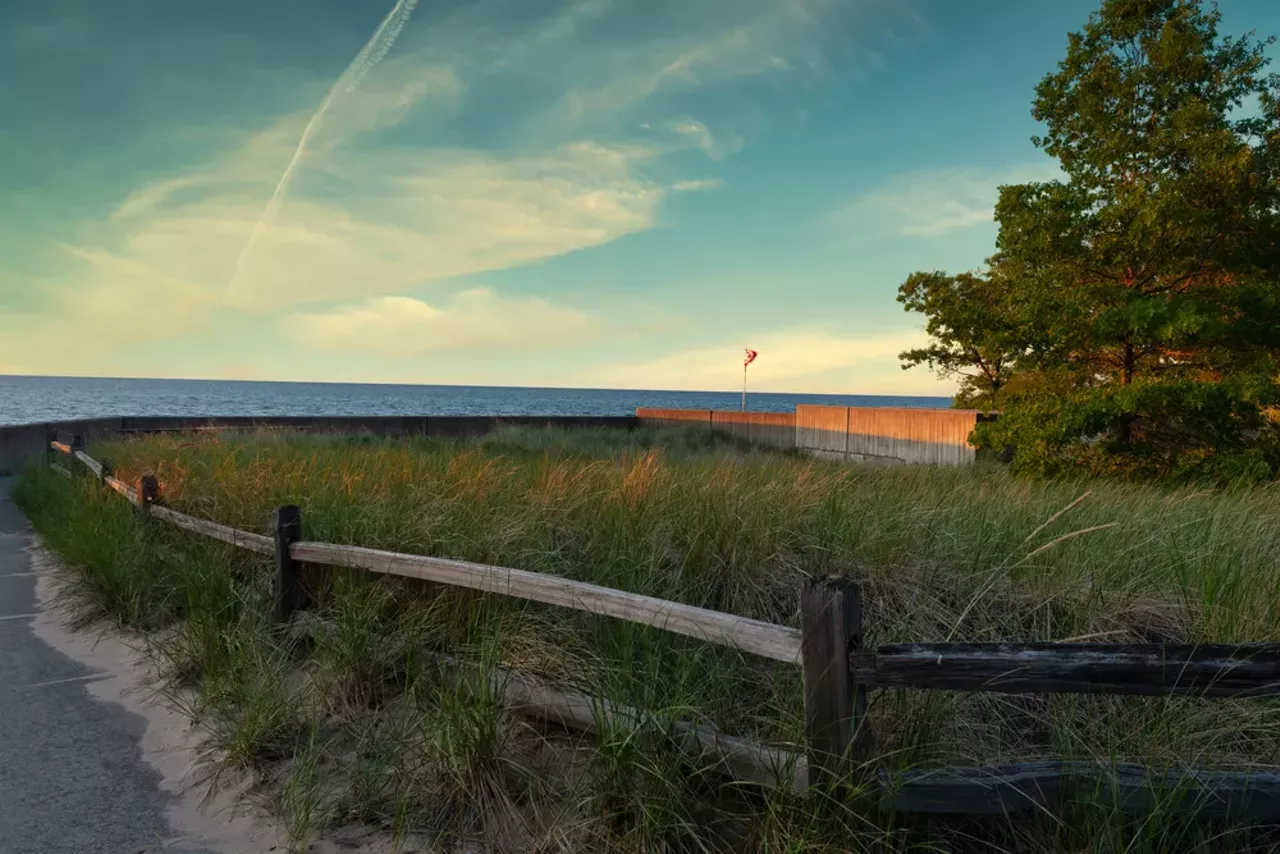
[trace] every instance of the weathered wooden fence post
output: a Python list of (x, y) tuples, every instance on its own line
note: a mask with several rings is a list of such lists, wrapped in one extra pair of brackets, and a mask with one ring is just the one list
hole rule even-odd
[(114, 478), (114, 469), (113, 465), (109, 459), (105, 458), (100, 461), (101, 474), (100, 472), (100, 484), (106, 489), (108, 479)]
[(849, 658), (850, 652), (862, 644), (862, 620), (860, 590), (855, 582), (840, 577), (809, 578), (801, 597), (802, 662), (808, 759), (809, 786), (829, 784), (849, 779), (860, 765), (871, 758), (871, 733), (866, 719), (867, 689), (853, 682)]
[(274, 580), (274, 590), (277, 620), (286, 622), (293, 613), (307, 605), (307, 597), (302, 581), (300, 564), (291, 556), (290, 546), (301, 539), (301, 509), (295, 505), (283, 505), (275, 509), (273, 516), (276, 566)]
[(150, 506), (159, 500), (159, 487), (156, 476), (147, 474), (140, 477), (137, 484), (137, 505), (139, 510), (144, 513), (150, 513)]

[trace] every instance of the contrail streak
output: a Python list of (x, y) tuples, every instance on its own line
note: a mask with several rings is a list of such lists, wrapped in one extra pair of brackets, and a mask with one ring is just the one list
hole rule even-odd
[(306, 125), (290, 160), (240, 254), (228, 291), (234, 291), (244, 267), (265, 228), (273, 222), (310, 141), (331, 105), (340, 95), (351, 92), (369, 71), (387, 55), (412, 14), (419, 0), (398, 0), (362, 49), (335, 82)]

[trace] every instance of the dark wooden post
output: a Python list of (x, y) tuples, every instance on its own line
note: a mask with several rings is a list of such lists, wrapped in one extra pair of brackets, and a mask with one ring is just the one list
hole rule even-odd
[(853, 682), (849, 659), (850, 652), (862, 644), (862, 625), (860, 591), (856, 583), (843, 577), (810, 578), (803, 591), (801, 602), (802, 660), (809, 777), (809, 785), (830, 784), (849, 779), (861, 764), (871, 758), (870, 730), (866, 718), (866, 688)]
[(100, 482), (105, 489), (107, 480), (114, 477), (114, 469), (113, 465), (109, 459), (105, 458), (100, 461), (101, 471)]
[(306, 592), (302, 583), (301, 568), (289, 552), (291, 544), (301, 539), (301, 509), (295, 505), (285, 505), (276, 508), (273, 515), (273, 525), (276, 553), (276, 567), (274, 579), (274, 589), (277, 619), (282, 622), (287, 621), (295, 611), (302, 609), (307, 603)]
[(159, 500), (159, 487), (158, 482), (154, 475), (147, 474), (139, 478), (137, 485), (137, 505), (140, 511), (148, 513), (151, 505)]

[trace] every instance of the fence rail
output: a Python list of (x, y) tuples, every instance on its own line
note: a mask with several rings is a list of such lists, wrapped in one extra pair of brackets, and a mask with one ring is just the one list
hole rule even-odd
[(268, 555), (274, 555), (276, 550), (273, 538), (237, 529), (207, 520), (192, 517), (162, 506), (154, 505), (149, 509), (153, 516), (164, 519), (181, 528), (205, 535), (237, 547)]
[(535, 572), (425, 556), (409, 555), (360, 547), (311, 542), (295, 542), (290, 547), (291, 558), (303, 562), (362, 569), (378, 573), (403, 576), (613, 617), (719, 644), (786, 663), (800, 663), (800, 632), (794, 629), (733, 615)]
[(1280, 643), (1230, 645), (1098, 644), (1005, 644), (947, 644), (904, 644), (883, 646), (871, 654), (853, 654), (851, 664), (854, 681), (875, 688), (911, 688), (1010, 693), (1095, 693), (1137, 695), (1190, 695), (1211, 698), (1280, 696)]
[[(1280, 823), (1280, 774), (1264, 771), (1158, 770), (1130, 764), (1055, 762), (896, 771), (876, 767), (867, 704), (869, 690), (906, 688), (1013, 693), (1098, 693), (1130, 695), (1191, 695), (1208, 699), (1280, 697), (1280, 644), (1200, 645), (1065, 643), (899, 643), (864, 651), (860, 590), (846, 578), (811, 578), (801, 597), (801, 630), (540, 573), (455, 560), (302, 540), (301, 510), (292, 505), (277, 508), (270, 537), (184, 514), (162, 505), (155, 476), (143, 475), (134, 486), (117, 479), (109, 462), (93, 460), (77, 436), (70, 444), (51, 440), (50, 450), (65, 454), (150, 516), (239, 548), (274, 556), (277, 615), (284, 620), (310, 604), (299, 572), (302, 563), (364, 569), (608, 616), (693, 637), (802, 668), (807, 742), (803, 752), (726, 735), (706, 725), (674, 721), (680, 747), (717, 759), (723, 771), (738, 779), (800, 789), (856, 780), (878, 786), (880, 808), (913, 813), (992, 815), (1045, 808), (1079, 798), (1098, 799), (1131, 813), (1145, 813), (1158, 803), (1204, 818)], [(508, 705), (578, 729), (593, 730), (599, 713), (639, 716), (638, 712), (598, 698), (537, 685), (513, 674), (501, 675)], [(74, 472), (49, 460), (51, 466), (73, 479)]]

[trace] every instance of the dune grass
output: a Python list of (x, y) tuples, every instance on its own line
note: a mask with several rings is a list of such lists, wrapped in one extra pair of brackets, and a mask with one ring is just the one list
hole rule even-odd
[[(867, 812), (852, 799), (822, 800), (732, 784), (674, 749), (668, 737), (672, 720), (702, 720), (730, 733), (785, 746), (802, 743), (799, 669), (619, 621), (396, 579), (335, 571), (318, 574), (319, 607), (287, 630), (269, 624), (269, 561), (141, 518), (118, 496), (34, 470), (20, 482), (16, 496), (52, 546), (76, 568), (75, 591), (86, 612), (148, 631), (170, 682), (228, 761), (260, 771), (299, 846), (326, 826), (354, 822), (451, 841), (480, 840), (494, 850), (714, 850), (825, 851), (898, 849), (1104, 851), (1266, 847), (1276, 841), (1267, 831), (1184, 822), (1161, 810), (1136, 823), (1105, 802), (1072, 805), (1065, 815), (994, 821), (919, 821)], [(951, 640), (1280, 641), (1280, 494), (1270, 487), (1208, 491), (1013, 479), (1000, 469), (860, 468), (753, 450), (697, 432), (506, 430), (472, 442), (386, 441), (277, 433), (158, 436), (92, 448), (126, 478), (153, 470), (167, 503), (185, 512), (266, 534), (274, 506), (299, 503), (307, 539), (474, 560), (558, 575), (795, 626), (800, 584), (810, 574), (839, 572), (862, 580), (868, 642)], [(1205, 701), (1192, 698), (1035, 697), (899, 691), (874, 694), (871, 716), (882, 766), (908, 768), (1062, 758), (1237, 769), (1280, 767), (1280, 704), (1267, 700)], [(644, 721), (600, 719), (598, 736), (585, 738), (542, 728), (505, 710), (477, 672), (443, 666), (439, 653), (573, 687), (644, 710)]]

